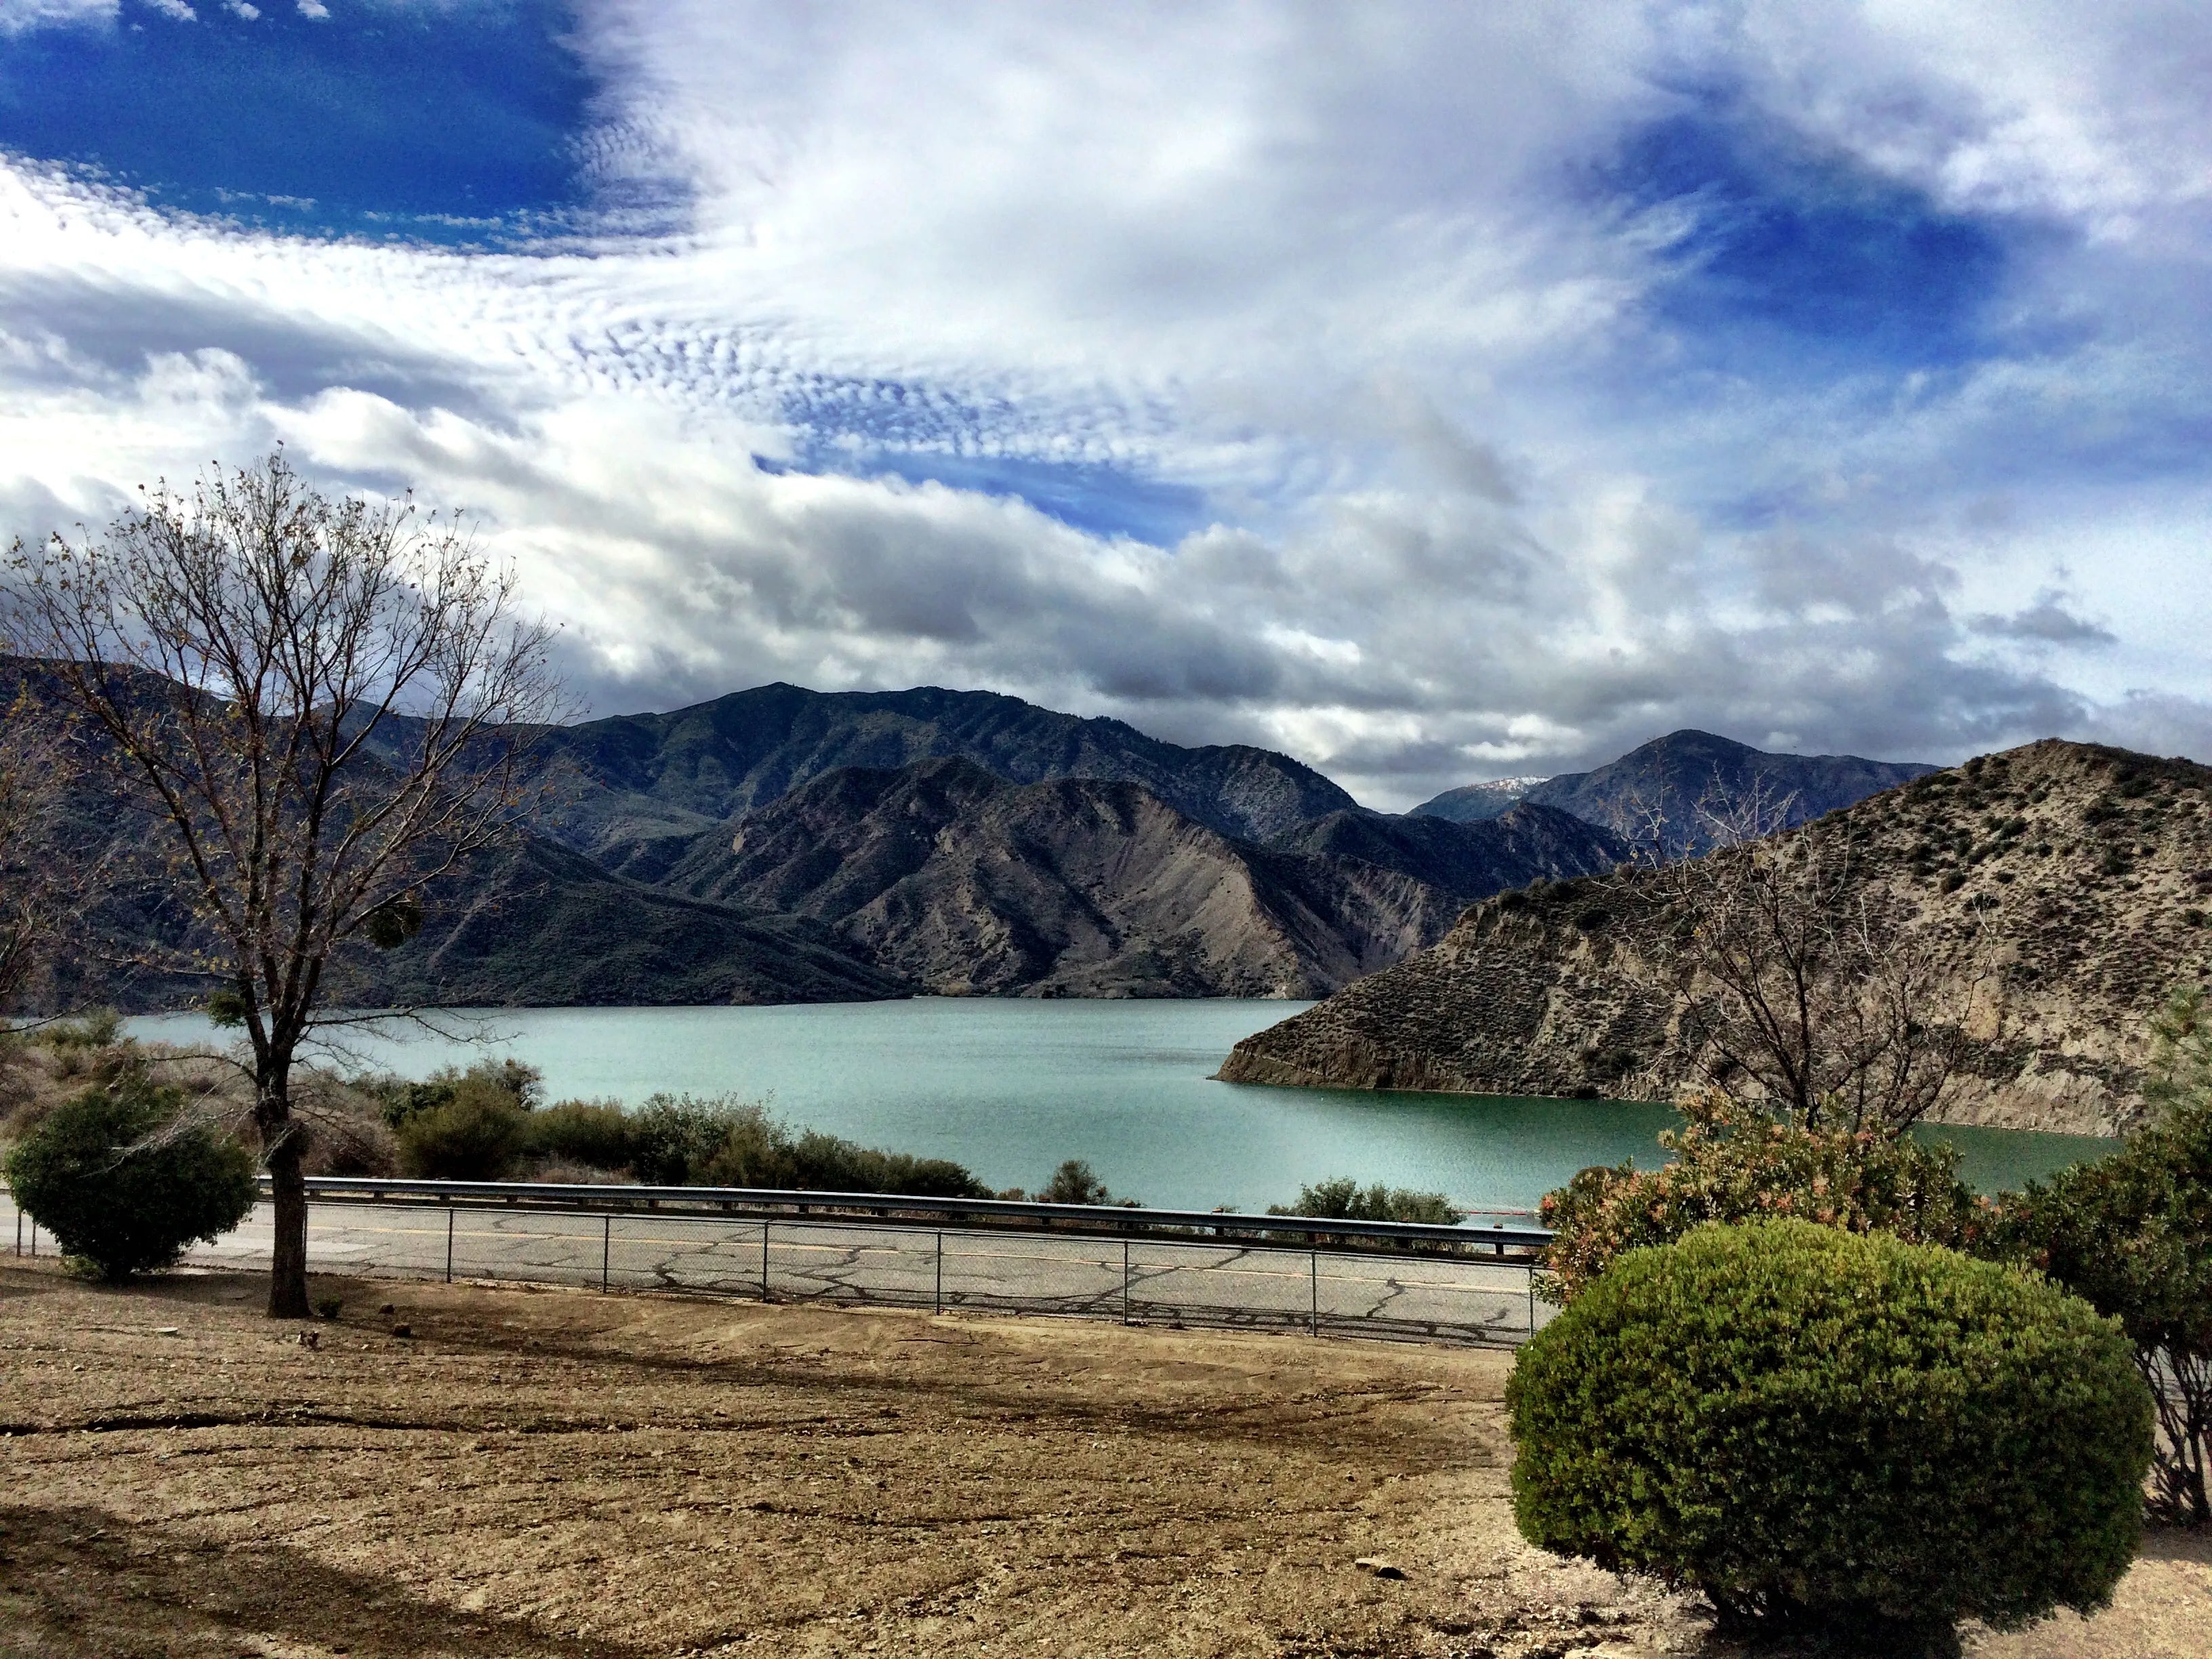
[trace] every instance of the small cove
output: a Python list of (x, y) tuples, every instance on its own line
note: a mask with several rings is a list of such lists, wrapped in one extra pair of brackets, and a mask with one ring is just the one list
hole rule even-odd
[[(1662, 1104), (1244, 1087), (1209, 1079), (1235, 1042), (1310, 1005), (1276, 1001), (920, 999), (908, 1001), (751, 1007), (548, 1008), (477, 1011), (487, 1041), (471, 1043), (414, 1031), (352, 1033), (344, 1066), (422, 1076), (443, 1064), (510, 1054), (543, 1070), (549, 1099), (606, 1097), (634, 1105), (657, 1091), (766, 1099), (788, 1121), (874, 1146), (959, 1160), (995, 1187), (1037, 1187), (1061, 1158), (1085, 1158), (1115, 1192), (1162, 1206), (1249, 1210), (1293, 1199), (1302, 1185), (1337, 1176), (1443, 1191), (1467, 1208), (1524, 1209), (1588, 1164), (1660, 1160), (1656, 1136), (1674, 1117)], [(1986, 1191), (2011, 1186), (2112, 1148), (2111, 1140), (1946, 1127), (1934, 1132), (1960, 1146), (1969, 1180)], [(126, 1029), (141, 1038), (185, 1044), (228, 1039), (200, 1015), (137, 1017)]]

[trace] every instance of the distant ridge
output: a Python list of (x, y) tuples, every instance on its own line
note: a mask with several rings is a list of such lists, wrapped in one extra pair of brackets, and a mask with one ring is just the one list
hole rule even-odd
[(1547, 780), (1538, 776), (1526, 776), (1474, 783), (1450, 789), (1412, 809), (1408, 816), (1431, 817), (1462, 823), (1478, 822), (1497, 817), (1512, 808)]
[(1001, 694), (926, 687), (885, 692), (823, 692), (775, 683), (672, 712), (600, 719), (549, 732), (543, 754), (551, 802), (540, 826), (556, 839), (617, 872), (651, 882), (675, 865), (702, 834), (726, 839), (724, 825), (840, 767), (895, 769), (926, 759), (958, 757), (1017, 785), (1076, 777), (1137, 783), (1183, 815), (1224, 835), (1258, 842), (1306, 820), (1358, 805), (1348, 793), (1312, 768), (1278, 752), (1240, 744), (1188, 748), (1152, 738), (1120, 720), (1064, 714)]
[(1792, 827), (1938, 769), (1927, 763), (1877, 762), (1850, 756), (1807, 756), (1766, 752), (1712, 733), (1686, 728), (1653, 740), (1592, 771), (1563, 775), (1539, 781), (1513, 780), (1449, 791), (1413, 810), (1415, 814), (1466, 819), (1495, 815), (1487, 810), (1493, 802), (1516, 799), (1560, 809), (1634, 840), (1646, 833), (1645, 816), (1655, 810), (1664, 816), (1671, 852), (1701, 852), (1711, 846), (1711, 834), (1696, 818), (1696, 807), (1708, 794), (1741, 799), (1758, 786), (1771, 799), (1789, 799), (1781, 827)]

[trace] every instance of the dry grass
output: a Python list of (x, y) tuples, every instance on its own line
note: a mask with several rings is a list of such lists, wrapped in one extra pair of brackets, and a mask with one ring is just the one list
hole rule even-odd
[[(258, 1315), (258, 1281), (211, 1273), (107, 1292), (12, 1261), (1, 1273), (0, 1651), (27, 1656), (517, 1656), (599, 1659), (679, 1653), (1613, 1656), (1717, 1652), (1685, 1602), (1527, 1548), (1509, 1521), (1500, 1393), (1510, 1358), (1494, 1352), (552, 1291), (320, 1280), (347, 1304), (313, 1349)], [(2112, 1613), (1977, 1644), (1979, 1658), (2173, 1659), (2212, 1651), (2212, 1569), (2202, 1547), (2166, 1540), (2136, 1569)], [(1380, 1577), (1355, 1563), (1379, 1556), (1406, 1575)]]

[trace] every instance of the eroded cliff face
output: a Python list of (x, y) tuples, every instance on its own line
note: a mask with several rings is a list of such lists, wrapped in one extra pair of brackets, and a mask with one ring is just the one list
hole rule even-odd
[[(1897, 896), (1954, 964), (1953, 990), (1972, 1006), (1973, 1055), (1938, 1115), (1942, 1121), (2090, 1133), (2117, 1133), (2140, 1114), (2148, 1022), (2173, 986), (2212, 979), (2212, 768), (2048, 740), (1931, 775), (1827, 816), (1823, 826), (1850, 836), (1862, 878)], [(1670, 1005), (1634, 970), (1654, 918), (1632, 880), (1557, 883), (1497, 897), (1469, 911), (1437, 945), (1237, 1045), (1218, 1075), (1249, 1083), (1536, 1095), (1665, 1097), (1692, 1079)]]

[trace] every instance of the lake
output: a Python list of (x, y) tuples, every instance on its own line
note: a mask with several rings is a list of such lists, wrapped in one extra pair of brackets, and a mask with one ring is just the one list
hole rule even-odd
[[(1038, 1187), (1063, 1158), (1086, 1158), (1114, 1192), (1164, 1207), (1257, 1209), (1295, 1199), (1301, 1186), (1338, 1176), (1443, 1192), (1468, 1210), (1524, 1210), (1588, 1164), (1660, 1161), (1656, 1136), (1674, 1115), (1659, 1104), (1251, 1087), (1209, 1079), (1235, 1042), (1310, 1005), (1274, 1001), (921, 999), (879, 1003), (743, 1007), (526, 1009), (477, 1012), (488, 1040), (473, 1043), (427, 1035), (350, 1035), (345, 1064), (420, 1077), (446, 1062), (511, 1054), (543, 1070), (550, 1099), (605, 1097), (634, 1104), (657, 1091), (766, 1099), (786, 1121), (878, 1146), (958, 1160), (994, 1187)], [(2112, 1149), (2112, 1141), (1984, 1129), (1945, 1128), (1977, 1187), (1995, 1191)], [(222, 1038), (200, 1015), (161, 1015), (129, 1020), (131, 1035), (166, 1042), (204, 1042)]]

